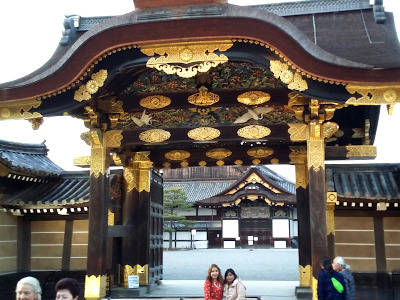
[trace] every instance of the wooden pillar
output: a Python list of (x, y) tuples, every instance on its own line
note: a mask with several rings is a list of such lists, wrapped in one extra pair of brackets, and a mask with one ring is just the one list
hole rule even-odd
[(21, 217), (17, 217), (17, 271), (20, 272), (31, 271), (31, 221), (25, 218), (20, 216)]
[(109, 197), (109, 154), (106, 146), (105, 137), (98, 131), (91, 131), (89, 135), (91, 140), (91, 159), (90, 182), (90, 197), (89, 220), (89, 233), (88, 244), (87, 267), (87, 273), (85, 281), (85, 299), (100, 299), (105, 297), (106, 291), (106, 278), (107, 242)]
[(323, 256), (328, 254), (327, 243), (326, 210), (326, 197), (325, 174), (325, 167), (324, 163), (325, 155), (325, 146), (321, 123), (317, 120), (311, 120), (308, 126), (307, 137), (307, 160), (309, 184), (310, 225), (311, 255), (313, 284), (312, 282), (313, 299), (317, 299), (317, 280), (318, 274), (321, 270), (320, 265), (320, 258)]
[(64, 242), (63, 246), (62, 263), (61, 270), (68, 270), (70, 269), (71, 255), (72, 242), (73, 230), (74, 220), (66, 220), (65, 223)]
[(307, 148), (299, 146), (300, 147), (290, 147), (291, 152), (289, 156), (290, 158), (290, 162), (295, 165), (296, 181), (296, 195), (298, 227), (298, 242), (299, 264), (299, 270), (300, 286), (296, 288), (296, 295), (302, 299), (310, 299), (312, 296), (311, 288), (312, 282), (311, 265), (311, 261), (310, 212), (308, 189), (308, 180), (307, 157)]
[(122, 248), (121, 263), (123, 268), (122, 283), (123, 287), (128, 287), (128, 275), (138, 275), (140, 285), (147, 285), (149, 281), (148, 274), (149, 263), (150, 215), (150, 169), (153, 163), (148, 158), (149, 152), (136, 152), (132, 157), (128, 167), (124, 168), (124, 188), (125, 194), (123, 206), (123, 225), (130, 226), (130, 232), (129, 236), (124, 237), (122, 241)]

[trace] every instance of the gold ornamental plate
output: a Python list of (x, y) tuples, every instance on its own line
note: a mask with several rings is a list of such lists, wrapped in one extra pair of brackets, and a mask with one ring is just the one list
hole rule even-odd
[(271, 131), (268, 127), (266, 127), (258, 125), (249, 125), (251, 126), (246, 126), (238, 130), (237, 133), (240, 137), (247, 139), (260, 139), (270, 135)]
[(214, 128), (210, 127), (200, 127), (189, 131), (187, 135), (191, 139), (199, 141), (209, 141), (214, 139), (220, 136), (220, 131)]
[(169, 139), (171, 135), (170, 132), (164, 130), (158, 129), (152, 129), (143, 132), (139, 134), (139, 139), (142, 141), (149, 143), (157, 143), (162, 142)]

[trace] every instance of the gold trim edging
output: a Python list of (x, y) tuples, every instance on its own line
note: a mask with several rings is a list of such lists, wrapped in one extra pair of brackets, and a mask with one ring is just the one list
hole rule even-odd
[(107, 277), (106, 275), (98, 276), (93, 275), (91, 276), (87, 276), (86, 274), (85, 281), (85, 287), (84, 296), (86, 300), (97, 300), (102, 298), (106, 296), (106, 289)]
[(335, 207), (337, 199), (337, 193), (335, 192), (327, 192), (327, 199), (326, 214), (326, 218), (327, 234), (328, 236), (330, 234), (335, 235), (335, 230), (334, 215)]
[(376, 158), (377, 154), (377, 149), (375, 146), (369, 145), (361, 145), (357, 146), (346, 146), (347, 151), (348, 151), (346, 155), (347, 158), (353, 158), (351, 157), (358, 158), (362, 157), (365, 158)]
[(123, 268), (123, 275), (122, 273), (123, 283), (122, 281), (123, 286), (127, 288), (128, 286), (128, 276), (133, 275), (138, 275), (139, 277), (139, 284), (142, 285), (147, 285), (148, 283), (148, 266), (147, 264), (143, 266), (142, 266), (138, 264), (133, 267), (129, 265), (125, 265)]
[(311, 279), (312, 269), (311, 265), (308, 265), (304, 267), (300, 265), (299, 266), (299, 270), (300, 286), (305, 287), (310, 287), (311, 285)]

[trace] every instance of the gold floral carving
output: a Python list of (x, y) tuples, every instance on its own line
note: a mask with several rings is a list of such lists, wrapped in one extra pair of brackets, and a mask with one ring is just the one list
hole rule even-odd
[(207, 157), (219, 160), (221, 160), (228, 157), (232, 155), (232, 151), (228, 150), (230, 149), (220, 148), (214, 148), (216, 149), (212, 149), (206, 152), (206, 155)]
[(106, 142), (107, 147), (111, 147), (116, 148), (121, 147), (121, 142), (123, 138), (122, 134), (122, 130), (113, 130), (105, 132)]
[(179, 164), (183, 167), (187, 167), (189, 164), (187, 161), (183, 161)]
[(163, 108), (171, 104), (171, 99), (162, 95), (152, 95), (154, 96), (149, 96), (144, 98), (139, 101), (139, 104), (143, 107), (149, 109), (158, 109)]
[(375, 146), (369, 145), (359, 145), (355, 146), (346, 146), (347, 152), (346, 157), (349, 158), (362, 158), (367, 159), (365, 158), (371, 159), (376, 158), (377, 154), (377, 149)]
[(269, 101), (271, 97), (270, 94), (260, 91), (249, 91), (251, 92), (247, 92), (240, 94), (237, 98), (238, 102), (242, 103), (246, 105), (259, 105)]
[(90, 166), (91, 156), (81, 156), (79, 157), (75, 157), (73, 160), (73, 164), (76, 166)]
[(252, 159), (252, 164), (255, 165), (259, 165), (261, 162), (262, 161), (258, 159), (254, 159), (253, 161)]
[(91, 79), (86, 84), (82, 84), (77, 91), (75, 91), (73, 99), (78, 101), (80, 102), (85, 100), (89, 100), (91, 97), (91, 95), (97, 92), (99, 88), (103, 86), (108, 74), (107, 70), (102, 69), (96, 73), (92, 74)]
[(108, 210), (108, 226), (114, 226), (115, 216), (115, 215), (109, 208)]
[(183, 150), (173, 150), (175, 151), (170, 151), (165, 154), (165, 157), (170, 160), (172, 160), (181, 161), (190, 157), (190, 152)]
[(347, 91), (352, 94), (358, 94), (362, 96), (357, 98), (355, 96), (349, 98), (346, 102), (346, 104), (359, 105), (377, 105), (386, 104), (391, 105), (395, 103), (400, 103), (400, 86), (383, 86), (379, 87), (375, 86), (365, 86), (348, 84), (346, 87)]
[(123, 175), (124, 185), (126, 192), (131, 192), (135, 187), (136, 189), (136, 182), (134, 170), (130, 167), (124, 167), (123, 170)]
[(207, 164), (207, 162), (205, 161), (199, 161), (198, 165), (201, 166), (206, 166)]
[(169, 139), (171, 135), (170, 132), (160, 129), (152, 129), (140, 133), (139, 135), (139, 139), (142, 141), (149, 143), (159, 143)]
[(258, 148), (254, 148), (247, 151), (247, 154), (252, 157), (257, 158), (262, 158), (267, 157), (273, 154), (274, 152), (275, 151), (271, 149), (266, 147), (256, 147)]
[(234, 163), (236, 165), (243, 165), (243, 161), (241, 160), (235, 160)]
[(218, 95), (210, 92), (208, 92), (208, 90), (205, 86), (201, 86), (199, 89), (199, 93), (194, 94), (189, 96), (187, 101), (191, 104), (198, 106), (207, 106), (212, 105), (218, 102), (220, 98)]
[(309, 88), (306, 81), (302, 78), (301, 74), (300, 74), (295, 71), (290, 70), (288, 65), (280, 61), (276, 60), (271, 60), (270, 63), (270, 69), (274, 76), (275, 77), (281, 80), (284, 84), (288, 85), (288, 88), (294, 90), (303, 91)]
[(327, 198), (326, 215), (326, 219), (327, 235), (331, 234), (335, 235), (335, 231), (334, 216), (335, 207), (337, 199), (337, 193), (335, 192), (327, 192)]
[(271, 133), (270, 129), (266, 127), (258, 125), (250, 125), (239, 129), (237, 133), (240, 137), (248, 139), (259, 139), (263, 138), (267, 136)]
[(220, 136), (220, 131), (211, 127), (200, 127), (189, 131), (187, 134), (189, 138), (194, 140), (201, 141), (207, 141), (212, 140)]
[[(149, 56), (160, 55), (157, 59), (153, 57), (148, 60), (146, 66), (150, 68), (155, 68), (168, 74), (176, 74), (181, 77), (188, 78), (192, 77), (199, 73), (207, 72), (211, 68), (228, 61), (228, 58), (223, 54), (218, 55), (212, 52), (218, 49), (221, 51), (225, 51), (232, 47), (233, 43), (231, 40), (212, 40), (208, 41), (202, 41), (184, 42), (164, 44), (143, 45), (139, 48), (143, 53)], [(188, 67), (181, 67), (182, 64)]]
[(308, 265), (304, 267), (300, 265), (299, 266), (299, 270), (300, 286), (305, 287), (310, 287), (311, 285), (311, 280), (312, 276), (311, 273), (312, 269), (310, 265)]
[(94, 275), (90, 276), (86, 275), (85, 280), (85, 287), (84, 298), (87, 299), (92, 300), (96, 300), (104, 298), (106, 295), (107, 276), (106, 275), (102, 275), (96, 276)]
[(168, 168), (171, 166), (171, 163), (167, 162), (164, 162), (163, 165), (163, 167)]
[(35, 99), (31, 99), (33, 100), (28, 100), (20, 101), (16, 103), (12, 103), (0, 104), (0, 120), (23, 119), (33, 119), (40, 118), (43, 116), (37, 112), (32, 112), (34, 113), (28, 112), (33, 108), (37, 108), (41, 105), (42, 101)]

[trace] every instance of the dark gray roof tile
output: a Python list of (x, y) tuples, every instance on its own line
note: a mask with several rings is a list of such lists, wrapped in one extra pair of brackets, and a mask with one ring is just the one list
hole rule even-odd
[(33, 144), (19, 143), (1, 140), (0, 141), (0, 162), (14, 172), (35, 175), (47, 176), (52, 175), (58, 175), (65, 171), (48, 158), (47, 155), (48, 150), (44, 142), (40, 144)]

